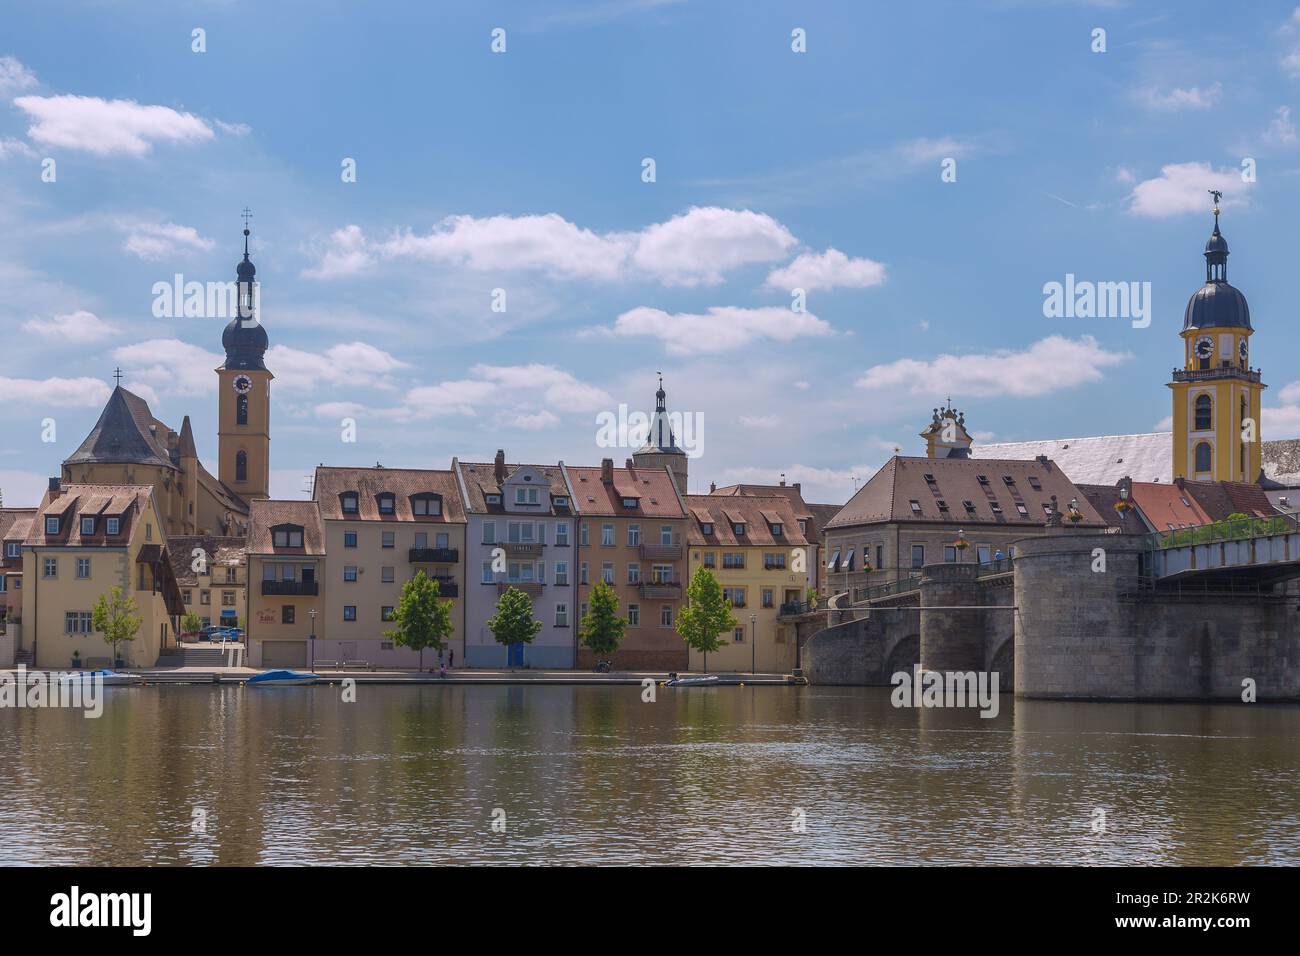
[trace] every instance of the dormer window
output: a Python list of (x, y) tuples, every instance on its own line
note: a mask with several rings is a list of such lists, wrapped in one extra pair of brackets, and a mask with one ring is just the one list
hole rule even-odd
[(568, 507), (568, 498), (565, 496), (553, 496), (553, 507)]
[(634, 497), (622, 497), (622, 505), (624, 508), (633, 509), (637, 508), (639, 504), (639, 499)]
[(710, 522), (701, 522), (701, 532), (705, 535), (714, 535), (714, 525)]
[(21, 542), (16, 541), (6, 542), (6, 557), (10, 559), (20, 558), (21, 554)]
[(59, 517), (55, 516), (47, 516), (45, 520), (45, 533), (48, 535), (54, 535), (59, 533), (60, 521)]
[(378, 510), (381, 515), (391, 515), (395, 514), (395, 496), (391, 493), (384, 492), (377, 496)]
[(918, 500), (909, 500), (909, 504), (911, 511), (914, 515), (921, 515), (921, 506)]
[(976, 509), (973, 501), (969, 500), (964, 500), (963, 505), (964, 509), (969, 513), (974, 513)]
[(982, 485), (989, 485), (989, 480), (987, 476), (982, 474), (976, 476), (978, 482)]
[(807, 519), (798, 519), (798, 521), (801, 533), (806, 534), (808, 529), (807, 523)]
[(95, 532), (95, 518), (92, 516), (82, 516), (80, 524), (80, 532), (82, 536), (92, 536)]
[(1007, 475), (1003, 475), (1002, 479), (1005, 485), (1009, 486), (1014, 486), (1015, 482), (1014, 477)]
[(540, 489), (536, 487), (530, 487), (528, 488), (520, 487), (516, 488), (515, 501), (516, 505), (538, 505), (540, 502)]
[(411, 497), (412, 511), (415, 516), (440, 516), (442, 512), (442, 501), (439, 495), (432, 493), (421, 493)]
[(783, 525), (780, 523), (772, 523), (770, 526), (771, 533), (773, 537), (781, 537), (783, 534)]
[(358, 513), (359, 507), (359, 497), (357, 492), (350, 491), (340, 494), (341, 509), (344, 514), (354, 514)]
[(1035, 476), (1029, 476), (1028, 481), (1031, 487), (1035, 490), (1041, 490), (1041, 481)]
[(498, 494), (487, 494), (485, 498), (486, 503), (490, 505), (499, 505), (501, 502), (501, 496)]
[(272, 527), (273, 546), (277, 548), (302, 548), (304, 541), (304, 531), (302, 526), (286, 524)]
[(733, 522), (732, 527), (733, 534), (739, 537), (745, 535), (745, 524), (740, 522)]
[(120, 530), (120, 518), (116, 517), (110, 517), (106, 519), (106, 533), (111, 536), (119, 534)]

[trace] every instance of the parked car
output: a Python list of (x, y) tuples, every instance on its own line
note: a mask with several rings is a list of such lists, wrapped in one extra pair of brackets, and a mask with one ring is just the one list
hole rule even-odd
[(212, 641), (231, 640), (230, 636), (223, 636), (228, 634), (230, 628), (218, 625), (210, 625), (200, 630), (198, 640), (201, 641)]

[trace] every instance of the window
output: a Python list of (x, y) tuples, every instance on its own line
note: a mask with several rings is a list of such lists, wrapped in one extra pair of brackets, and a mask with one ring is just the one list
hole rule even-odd
[(553, 496), (553, 507), (568, 507), (568, 500), (567, 496)]
[(671, 628), (673, 625), (673, 610), (671, 605), (661, 605), (660, 627)]
[(984, 545), (977, 546), (977, 559), (978, 563), (988, 563), (991, 559), (991, 551), (990, 546)]
[(43, 562), (43, 577), (48, 579), (57, 577), (57, 558), (45, 558)]
[(539, 489), (535, 487), (518, 487), (515, 491), (515, 505), (538, 505), (540, 502)]
[(235, 604), (235, 593), (232, 591), (222, 591), (222, 606), (229, 607), (233, 607)]
[(589, 546), (589, 523), (583, 522), (580, 527), (580, 544), (583, 548)]
[(152, 541), (152, 524), (147, 522), (146, 521), (145, 528), (145, 541)]
[(670, 564), (654, 564), (652, 567), (651, 579), (654, 584), (669, 584), (673, 583), (673, 566)]
[(206, 606), (210, 606), (211, 602), (211, 592), (205, 589), (200, 591), (200, 604)]
[(1023, 517), (1028, 517), (1028, 512), (1027, 508), (1025, 504), (1020, 502), (1016, 502), (1016, 507), (1018, 514)]
[(45, 520), (45, 530), (47, 535), (55, 535), (59, 533), (60, 519), (56, 516), (47, 516)]
[(839, 566), (841, 551), (838, 547), (834, 549), (827, 562), (827, 571), (836, 571)]
[(772, 537), (779, 537), (783, 536), (783, 525), (780, 523), (774, 523), (770, 525)]
[(920, 544), (913, 544), (911, 549), (912, 560), (911, 565), (914, 568), (922, 568), (924, 565), (924, 545)]
[(106, 529), (108, 535), (117, 535), (120, 531), (120, 518), (116, 517), (109, 517), (106, 521), (107, 528)]
[(744, 639), (744, 627), (736, 627), (733, 631), (733, 643), (743, 643)]
[(601, 528), (601, 546), (614, 546), (614, 526), (611, 524), (603, 524)]
[(975, 510), (975, 505), (973, 501), (969, 500), (963, 500), (963, 506), (968, 514), (974, 514)]
[(634, 497), (622, 497), (622, 507), (629, 509), (634, 509), (638, 507), (639, 499)]
[(390, 493), (381, 493), (377, 498), (379, 514), (384, 515), (391, 515), (395, 514), (395, 496)]
[(640, 528), (639, 524), (629, 524), (627, 530), (627, 545), (630, 547), (638, 547), (640, 543)]
[(991, 511), (996, 515), (1002, 515), (1002, 509), (999, 503), (994, 501), (990, 503)]
[(248, 399), (246, 395), (238, 395), (236, 399), (236, 423), (239, 425), (248, 425)]
[(732, 526), (733, 534), (739, 537), (745, 536), (745, 524), (742, 522), (733, 522)]
[(1032, 475), (1028, 477), (1028, 482), (1033, 490), (1041, 490), (1041, 483), (1038, 477)]
[(1195, 419), (1194, 430), (1200, 431), (1212, 429), (1212, 398), (1206, 394), (1202, 394), (1195, 399), (1194, 408), (1194, 415)]
[(701, 522), (701, 531), (703, 535), (709, 536), (714, 534), (714, 527), (712, 522)]
[(247, 453), (241, 450), (236, 454), (235, 465), (235, 479), (238, 483), (247, 481)]
[(555, 610), (555, 626), (560, 627), (568, 627), (567, 614), (567, 603), (557, 603)]
[(567, 547), (569, 544), (569, 525), (564, 522), (560, 522), (555, 525), (555, 545), (561, 547)]
[(91, 575), (91, 562), (90, 558), (77, 558), (76, 575), (78, 579), (89, 579)]
[(182, 599), (184, 604), (192, 604), (192, 591), (188, 589), (184, 589), (182, 592)]
[(745, 552), (723, 552), (723, 569), (745, 569)]
[(568, 582), (568, 568), (567, 561), (557, 561), (555, 564), (555, 584), (558, 586), (567, 586)]
[(393, 606), (381, 606), (381, 622), (391, 622), (395, 620)]
[(909, 500), (909, 503), (911, 511), (914, 515), (921, 515), (921, 506), (918, 500)]
[(1212, 452), (1211, 445), (1207, 442), (1199, 442), (1195, 448), (1195, 457), (1194, 470), (1197, 472), (1208, 472), (1212, 470)]
[(358, 577), (358, 571), (357, 566), (345, 566), (343, 570), (343, 580), (346, 582), (355, 582)]
[(284, 547), (303, 547), (303, 529), (298, 526), (280, 526), (272, 529), (273, 535), (273, 546), (277, 548)]
[(354, 514), (358, 513), (359, 507), (359, 497), (357, 492), (345, 492), (340, 495), (341, 511), (345, 514)]
[(486, 561), (482, 563), (482, 573), (481, 582), (485, 584), (490, 584), (494, 583), (494, 574), (491, 561)]
[(883, 545), (878, 544), (876, 547), (876, 553), (875, 568), (879, 570), (883, 569)]
[(345, 605), (343, 608), (343, 620), (346, 622), (355, 622), (357, 619), (357, 610), (355, 605)]
[(943, 554), (945, 563), (956, 563), (957, 559), (957, 548), (952, 545), (945, 545)]
[(356, 548), (358, 545), (358, 536), (356, 531), (344, 531), (344, 548)]
[(746, 601), (746, 589), (742, 587), (723, 588), (724, 599), (730, 601), (733, 607), (740, 608), (744, 608)]
[(395, 568), (392, 566), (381, 566), (381, 583), (394, 583), (395, 579)]
[(660, 534), (660, 542), (661, 546), (672, 546), (674, 543), (673, 529), (671, 525), (661, 525)]
[(786, 566), (786, 556), (783, 551), (778, 553), (764, 553), (764, 570), (784, 569)]
[(716, 568), (716, 553), (712, 552), (705, 552), (703, 555), (703, 560), (702, 565), (706, 568)]
[(281, 611), (281, 624), (291, 625), (295, 623), (295, 605), (283, 605)]
[(501, 496), (497, 494), (486, 494), (485, 499), (486, 503), (490, 505), (499, 505), (501, 502)]
[(588, 575), (589, 575), (587, 562), (582, 562), (580, 566), (580, 584), (585, 585), (589, 584)]
[(941, 513), (946, 513), (950, 511), (948, 505), (944, 499), (938, 499), (936, 503), (938, 508)]
[(233, 567), (226, 567), (226, 583), (238, 583), (238, 579), (237, 568)]
[(84, 536), (89, 536), (95, 534), (95, 521), (94, 517), (84, 515), (81, 519), (81, 528), (80, 533)]
[(439, 516), (442, 512), (442, 504), (440, 496), (432, 493), (422, 493), (412, 497), (412, 511), (415, 516)]
[(390, 549), (395, 547), (395, 532), (391, 531), (383, 531), (381, 534), (381, 547), (384, 548)]
[(65, 633), (72, 634), (88, 634), (93, 633), (93, 617), (91, 611), (67, 611), (65, 615)]
[(519, 543), (528, 544), (535, 543), (536, 539), (537, 525), (530, 521), (519, 522), (513, 521), (507, 524), (508, 533), (507, 537), (510, 543)]
[(977, 475), (977, 481), (982, 485), (989, 485), (989, 480), (986, 475)]
[(627, 610), (627, 616), (628, 624), (634, 626), (639, 626), (640, 612), (639, 604), (629, 604)]
[(496, 521), (486, 521), (483, 525), (483, 536), (482, 543), (487, 544), (496, 544)]
[(612, 562), (602, 562), (601, 578), (603, 582), (610, 585), (614, 584), (614, 566)]
[(762, 607), (767, 608), (772, 608), (774, 605), (774, 590), (769, 588), (764, 588), (762, 591)]
[(21, 556), (21, 542), (8, 542), (6, 545), (6, 557), (12, 559), (17, 558)]

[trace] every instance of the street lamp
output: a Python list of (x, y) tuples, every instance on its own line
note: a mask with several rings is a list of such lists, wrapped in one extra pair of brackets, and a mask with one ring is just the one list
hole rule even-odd
[(310, 636), (311, 662), (310, 669), (314, 671), (314, 651), (315, 629), (315, 622), (317, 614), (317, 610), (313, 608), (308, 612), (311, 619), (311, 632)]
[(751, 673), (756, 675), (756, 615), (751, 613)]

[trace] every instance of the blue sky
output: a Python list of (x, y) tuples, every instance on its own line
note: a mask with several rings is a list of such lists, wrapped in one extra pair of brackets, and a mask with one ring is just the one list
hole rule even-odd
[[(203, 459), (216, 471), (216, 376), (222, 320), (152, 317), (154, 282), (232, 279), (248, 205), (273, 373), (273, 492), (296, 498), (315, 463), (446, 467), (451, 457), (592, 463), (629, 452), (598, 446), (596, 416), (624, 404), (649, 411), (659, 369), (673, 408), (703, 420), (701, 454), (691, 462), (692, 491), (731, 481), (803, 480), (807, 498), (841, 502), (893, 452), (918, 453), (930, 409), (950, 393), (978, 438), (997, 441), (1157, 430), (1169, 413), (1168, 371), (1180, 361), (1181, 312), (1205, 275), (1200, 252), (1211, 225), (1208, 187), (1222, 188), (1230, 280), (1249, 296), (1256, 331), (1252, 361), (1265, 372), (1264, 438), (1300, 436), (1300, 372), (1290, 307), (1300, 163), (1300, 12), (1290, 4), (996, 2), (891, 4), (594, 0), (588, 3), (48, 2), (11, 8), (0, 44), (0, 296), (7, 335), (0, 365), (0, 481), (7, 505), (30, 503), (95, 421), (117, 367), (168, 424), (191, 415)], [(1153, 320), (1044, 318), (1043, 285), (1070, 274), (1092, 281), (1151, 282)], [(342, 418), (356, 418), (357, 442), (341, 441)], [(807, 312), (790, 309), (793, 286), (806, 289)], [(806, 53), (791, 51), (793, 29), (806, 30)], [(40, 441), (45, 418), (56, 420), (56, 442)], [(206, 53), (192, 52), (193, 28), (205, 30)], [(491, 311), (493, 289), (505, 289), (506, 312)], [(1092, 52), (1094, 28), (1106, 30), (1106, 52)], [(943, 160), (956, 160), (956, 181), (941, 181)], [(56, 182), (41, 181), (43, 160), (55, 160)], [(496, 27), (505, 29), (505, 53), (490, 50)], [(1254, 160), (1256, 182), (1242, 182), (1242, 160)], [(341, 179), (346, 158), (356, 160), (356, 182)], [(644, 158), (655, 160), (655, 182), (642, 181)]]

